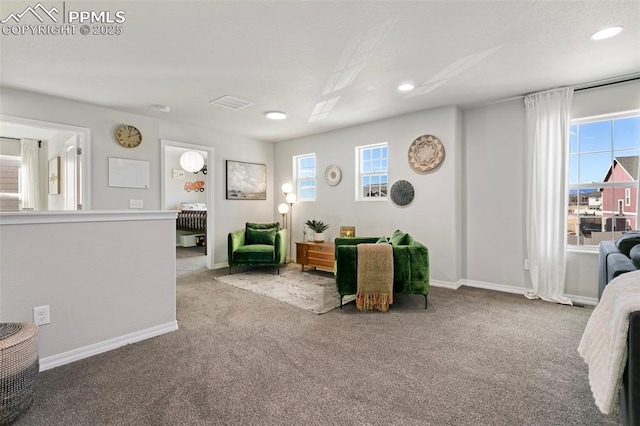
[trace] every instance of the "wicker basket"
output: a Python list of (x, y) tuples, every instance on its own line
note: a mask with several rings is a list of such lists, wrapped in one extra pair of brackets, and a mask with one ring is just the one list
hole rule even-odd
[(38, 327), (30, 323), (0, 323), (0, 425), (8, 424), (14, 421), (30, 407), (33, 401), (33, 396), (39, 368), (38, 347)]

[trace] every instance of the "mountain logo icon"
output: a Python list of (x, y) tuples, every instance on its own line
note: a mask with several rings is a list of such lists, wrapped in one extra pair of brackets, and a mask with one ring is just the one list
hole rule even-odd
[(26, 15), (31, 14), (42, 23), (44, 23), (44, 17), (50, 18), (54, 23), (58, 23), (58, 19), (53, 15), (59, 13), (59, 10), (55, 6), (48, 10), (40, 2), (33, 6), (29, 6), (25, 8), (23, 12), (17, 14), (13, 13), (9, 14), (6, 18), (0, 21), (0, 23), (5, 24), (12, 20), (16, 23), (19, 23), (22, 18)]

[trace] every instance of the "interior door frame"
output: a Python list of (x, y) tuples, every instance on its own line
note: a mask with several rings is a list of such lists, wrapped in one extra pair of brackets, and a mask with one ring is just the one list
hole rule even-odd
[(165, 172), (166, 162), (165, 160), (167, 147), (173, 147), (191, 150), (203, 151), (207, 153), (207, 174), (202, 176), (205, 182), (207, 210), (206, 236), (207, 252), (207, 269), (213, 269), (214, 261), (214, 243), (215, 239), (214, 220), (214, 208), (213, 204), (214, 196), (214, 178), (215, 150), (213, 147), (182, 142), (166, 139), (161, 139), (161, 171), (162, 175), (161, 184), (161, 208), (165, 210), (165, 181), (168, 177)]

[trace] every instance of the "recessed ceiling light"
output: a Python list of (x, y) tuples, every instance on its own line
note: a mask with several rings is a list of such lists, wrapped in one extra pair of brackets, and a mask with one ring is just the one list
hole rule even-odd
[(413, 84), (409, 83), (405, 83), (398, 86), (397, 90), (405, 92), (413, 90), (415, 86)]
[(265, 114), (267, 118), (268, 118), (272, 120), (282, 120), (287, 118), (287, 114), (283, 112), (277, 111), (270, 111)]
[(612, 26), (597, 31), (590, 36), (591, 40), (601, 40), (609, 38), (615, 36), (623, 31), (623, 26)]

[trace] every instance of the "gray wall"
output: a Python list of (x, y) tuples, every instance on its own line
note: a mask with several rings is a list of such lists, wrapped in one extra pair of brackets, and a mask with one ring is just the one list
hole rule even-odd
[(141, 333), (149, 337), (150, 330), (158, 328), (168, 331), (176, 328), (176, 312), (175, 285), (176, 281), (175, 236), (175, 213), (161, 212), (127, 212), (122, 214), (88, 213), (37, 212), (28, 215), (3, 213), (0, 217), (0, 322), (33, 322), (33, 307), (50, 305), (51, 323), (39, 327), (39, 352), (42, 363), (51, 364), (51, 358), (61, 357), (79, 358), (112, 348), (109, 342), (113, 339), (126, 342), (128, 335)]
[[(530, 288), (528, 273), (524, 269), (525, 247), (524, 208), (526, 153), (526, 118), (523, 100), (519, 99), (471, 109), (463, 111), (464, 187), (465, 258), (464, 275), (467, 280), (494, 284), (495, 288)], [(580, 118), (630, 110), (640, 109), (640, 82), (632, 82), (575, 92), (572, 105), (572, 118)], [(597, 298), (598, 278), (597, 272), (598, 260), (597, 249), (587, 251), (570, 250), (567, 259), (567, 276), (565, 292), (577, 301), (592, 301)]]
[[(160, 138), (211, 147), (215, 149), (215, 163), (209, 166), (209, 173), (214, 173), (213, 199), (215, 240), (211, 245), (214, 249), (214, 263), (223, 264), (227, 259), (226, 239), (228, 231), (240, 228), (247, 221), (271, 221), (275, 218), (273, 208), (274, 196), (272, 191), (268, 191), (267, 201), (226, 201), (224, 192), (225, 184), (224, 161), (228, 159), (263, 163), (267, 165), (268, 188), (273, 188), (273, 144), (208, 128), (187, 125), (169, 121), (170, 115), (165, 119), (152, 118), (43, 95), (0, 87), (0, 114), (11, 116), (88, 128), (91, 132), (91, 205), (93, 210), (128, 209), (130, 199), (143, 199), (145, 210), (161, 210), (160, 178)], [(150, 161), (150, 189), (112, 188), (108, 186), (108, 157), (116, 157)], [(122, 124), (135, 125), (143, 135), (142, 144), (134, 149), (123, 148), (114, 139), (115, 129)]]
[[(276, 169), (276, 191), (284, 182), (292, 182), (292, 155), (315, 153), (317, 157), (317, 198), (315, 202), (300, 202), (293, 206), (293, 241), (302, 240), (303, 223), (308, 219), (320, 219), (330, 224), (331, 228), (325, 232), (325, 237), (332, 241), (338, 234), (341, 225), (355, 225), (357, 236), (388, 236), (398, 228), (411, 234), (419, 241), (427, 245), (430, 251), (431, 276), (433, 280), (451, 283), (461, 279), (461, 182), (460, 178), (461, 155), (460, 114), (455, 106), (409, 114), (339, 130), (277, 143), (275, 147)], [(404, 178), (412, 183), (415, 190), (415, 200), (408, 206), (403, 208), (395, 206), (392, 202), (355, 201), (355, 146), (387, 142), (389, 147), (389, 184)], [(409, 167), (407, 153), (413, 140), (424, 134), (432, 134), (441, 140), (446, 149), (445, 160), (437, 170), (427, 174), (418, 174)], [(334, 188), (324, 182), (324, 169), (331, 164), (337, 164), (343, 172), (341, 182)], [(275, 202), (275, 206), (284, 201), (284, 195), (280, 193)]]
[(525, 107), (521, 99), (463, 111), (464, 184), (463, 188), (465, 233), (464, 244), (464, 277), (469, 280), (526, 288), (525, 272), (523, 268), (524, 246), (525, 136)]
[[(524, 210), (525, 206), (526, 120), (523, 99), (518, 99), (467, 109), (461, 112), (454, 108), (444, 108), (419, 112), (330, 132), (277, 143), (275, 150), (276, 164), (275, 193), (283, 182), (292, 182), (292, 156), (316, 152), (317, 158), (318, 195), (316, 202), (302, 202), (294, 205), (294, 241), (302, 238), (302, 225), (306, 219), (316, 218), (330, 223), (333, 227), (324, 234), (334, 239), (341, 225), (355, 225), (357, 235), (388, 235), (398, 227), (409, 232), (430, 247), (431, 278), (436, 281), (472, 285), (522, 293), (530, 286), (528, 274), (524, 269), (525, 247)], [(389, 143), (390, 169), (389, 182), (407, 178), (414, 186), (417, 198), (407, 208), (398, 208), (391, 203), (355, 202), (354, 146), (385, 141)], [(640, 81), (575, 92), (571, 116), (577, 118), (640, 108)], [(566, 292), (577, 302), (594, 302), (597, 295), (597, 251), (585, 252), (570, 251), (568, 257)], [(442, 167), (429, 175), (417, 175), (407, 165), (407, 150), (412, 140), (422, 134), (435, 134), (446, 146), (446, 157)], [(343, 173), (342, 181), (337, 187), (329, 187), (323, 180), (324, 169), (331, 164), (339, 165)], [(276, 194), (275, 206), (284, 200), (283, 194)]]

